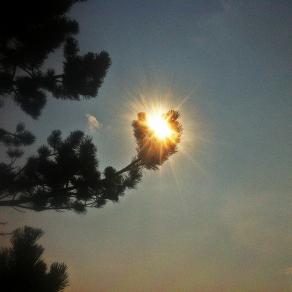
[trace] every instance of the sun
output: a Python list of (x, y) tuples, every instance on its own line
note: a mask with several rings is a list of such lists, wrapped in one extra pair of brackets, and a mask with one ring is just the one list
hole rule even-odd
[(164, 115), (160, 113), (152, 113), (148, 114), (146, 123), (150, 130), (152, 131), (156, 138), (162, 140), (170, 139), (174, 132), (169, 123), (166, 117), (164, 117)]

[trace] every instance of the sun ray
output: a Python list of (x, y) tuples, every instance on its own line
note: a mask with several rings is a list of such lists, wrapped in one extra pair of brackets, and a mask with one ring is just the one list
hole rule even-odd
[[(179, 142), (176, 155), (168, 158), (174, 168), (182, 163), (194, 165), (201, 173), (206, 173), (206, 170), (200, 159), (203, 150), (202, 145), (208, 143), (206, 140), (209, 136), (205, 128), (207, 124), (202, 124), (203, 120), (200, 112), (195, 104), (194, 99), (198, 93), (194, 90), (190, 93), (181, 94), (173, 88), (160, 86), (152, 87), (152, 84), (147, 84), (147, 86), (139, 86), (135, 88), (129, 89), (124, 94), (122, 106), (123, 107), (122, 114), (124, 118), (119, 119), (118, 125), (120, 133), (123, 132), (123, 137), (128, 137), (134, 132), (129, 126), (137, 116), (137, 113), (144, 112), (148, 118), (146, 122), (152, 133), (149, 135), (151, 142), (145, 144), (143, 150), (149, 158), (156, 151), (161, 160), (163, 156), (163, 148), (167, 147), (167, 141), (170, 141), (172, 131), (168, 128), (167, 121), (164, 120), (163, 115), (172, 109), (180, 113), (179, 119), (183, 127), (183, 133)], [(183, 173), (173, 168), (172, 171), (176, 171), (176, 181)], [(127, 149), (133, 149), (134, 144), (128, 139)], [(164, 166), (170, 168), (170, 164), (168, 163)]]

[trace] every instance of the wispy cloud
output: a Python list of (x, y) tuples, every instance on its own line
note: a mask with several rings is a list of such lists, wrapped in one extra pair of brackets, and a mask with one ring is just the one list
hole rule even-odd
[(86, 115), (88, 128), (90, 132), (94, 132), (98, 129), (100, 129), (102, 125), (97, 119), (95, 116), (88, 114)]

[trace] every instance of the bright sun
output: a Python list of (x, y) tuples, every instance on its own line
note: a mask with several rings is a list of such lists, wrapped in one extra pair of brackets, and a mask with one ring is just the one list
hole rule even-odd
[(150, 114), (147, 118), (147, 122), (148, 126), (153, 132), (155, 136), (161, 140), (163, 140), (169, 138), (170, 138), (173, 133), (173, 131), (170, 126), (166, 118), (164, 118), (162, 114), (156, 113), (154, 114)]

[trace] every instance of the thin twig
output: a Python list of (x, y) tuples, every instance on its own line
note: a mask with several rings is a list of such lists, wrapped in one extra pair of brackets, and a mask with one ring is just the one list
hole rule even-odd
[(0, 232), (0, 236), (5, 236), (13, 234), (13, 232)]

